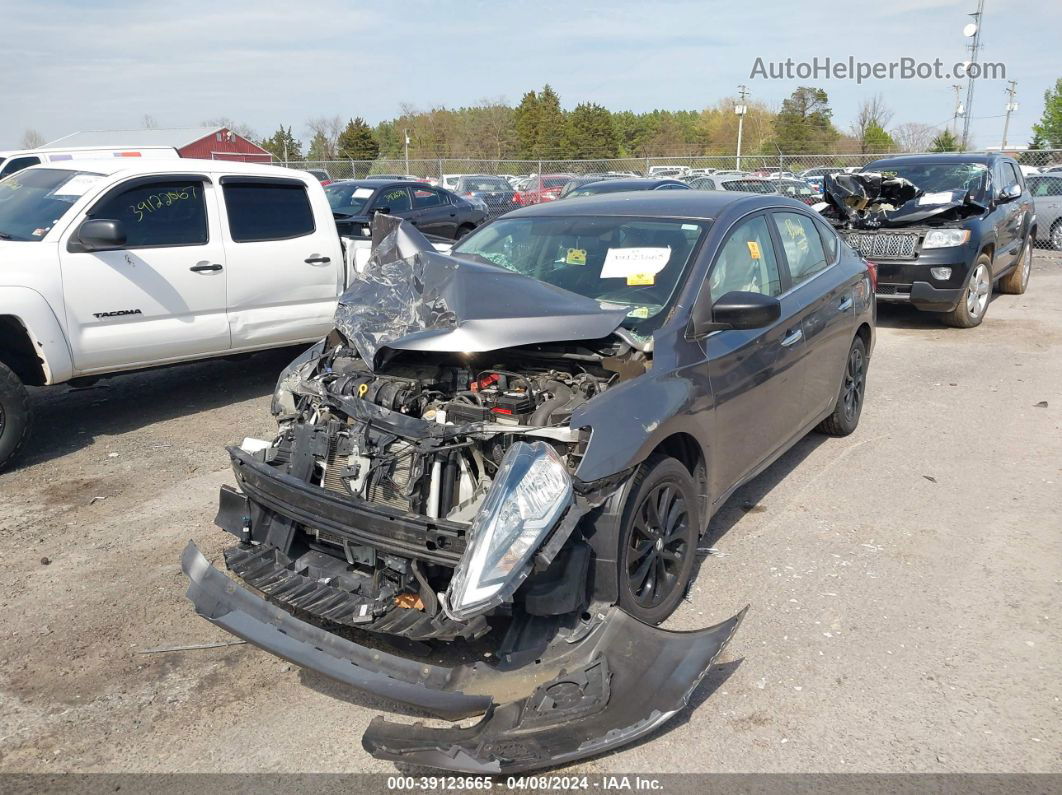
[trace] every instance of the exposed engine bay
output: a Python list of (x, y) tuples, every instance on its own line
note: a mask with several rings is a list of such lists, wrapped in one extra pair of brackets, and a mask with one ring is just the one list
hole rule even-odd
[[(482, 620), (461, 627), (473, 615), (461, 604), (452, 604), (453, 555), (468, 549), (473, 520), (480, 514), (492, 486), (506, 471), (507, 456), (515, 458), (514, 444), (535, 452), (534, 471), (553, 490), (572, 492), (567, 504), (560, 507), (574, 519), (604, 497), (574, 478), (589, 435), (568, 427), (573, 411), (610, 387), (650, 366), (647, 356), (619, 339), (531, 346), (479, 354), (402, 352), (374, 372), (338, 331), (332, 334), (319, 350), (284, 376), (273, 405), (281, 425), (276, 439), (254, 451), (260, 461), (309, 485), (389, 511), (415, 516), (429, 522), (413, 542), (419, 555), (381, 554), (381, 544), (360, 544), (311, 524), (298, 526), (287, 551), (294, 571), (313, 561), (330, 586), (359, 599), (343, 606), (350, 623), (387, 632), (391, 623), (374, 624), (397, 608), (418, 610), (437, 621), (405, 625), (402, 634), (418, 640), (456, 633), (478, 635), (488, 628)], [(516, 568), (525, 565), (551, 528), (541, 533), (527, 536), (528, 549), (509, 550), (497, 573), (514, 576), (489, 602), (489, 607), (507, 601), (522, 578)], [(575, 611), (585, 605), (586, 588), (565, 597), (555, 593), (552, 611)], [(528, 502), (538, 501), (543, 512), (552, 493), (526, 483), (500, 484), (497, 488), (525, 489)], [(575, 553), (585, 577), (586, 555), (563, 547), (566, 562)], [(542, 593), (529, 607), (542, 613)], [(571, 590), (573, 581), (566, 577), (562, 590)], [(555, 554), (538, 561), (547, 568)], [(292, 557), (304, 548), (307, 560)]]

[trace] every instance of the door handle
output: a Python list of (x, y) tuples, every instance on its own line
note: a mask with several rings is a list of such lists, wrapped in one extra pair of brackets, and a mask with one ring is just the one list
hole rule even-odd
[(318, 256), (314, 255), (305, 259), (304, 262), (308, 264), (326, 264), (330, 262), (330, 258), (326, 256)]
[(840, 303), (837, 308), (839, 312), (843, 312), (847, 311), (852, 308), (853, 302), (851, 296), (846, 296)]
[(217, 272), (223, 270), (223, 266), (219, 264), (198, 264), (189, 268), (191, 271), (199, 273), (208, 272)]
[(785, 335), (781, 341), (781, 345), (784, 347), (788, 347), (793, 345), (800, 341), (803, 337), (802, 329), (798, 328), (790, 331)]

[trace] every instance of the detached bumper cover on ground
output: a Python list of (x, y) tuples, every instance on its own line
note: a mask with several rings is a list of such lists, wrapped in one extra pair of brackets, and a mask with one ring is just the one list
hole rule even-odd
[(539, 657), (490, 665), (481, 662), (448, 668), (416, 661), (357, 644), (301, 620), (248, 591), (215, 569), (191, 542), (182, 556), (182, 567), (190, 580), (188, 595), (198, 613), (220, 627), (276, 655), (350, 685), (452, 719), (484, 714), (482, 721), (472, 727), (435, 729), (374, 719), (362, 740), (365, 748), (376, 757), (482, 774), (528, 770), (566, 762), (612, 749), (646, 735), (681, 710), (739, 624), (745, 611), (714, 627), (689, 633), (670, 632), (643, 624), (617, 608), (609, 608), (582, 633), (573, 633), (547, 647)]

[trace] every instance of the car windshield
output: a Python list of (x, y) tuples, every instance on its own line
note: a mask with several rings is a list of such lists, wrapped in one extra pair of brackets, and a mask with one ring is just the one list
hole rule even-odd
[(665, 308), (680, 283), (692, 253), (708, 226), (708, 221), (575, 216), (500, 219), (472, 234), (453, 249), (453, 256), (465, 256), (501, 267), (594, 299), (629, 306), (628, 321), (633, 327), (657, 315)]
[(739, 180), (728, 180), (721, 183), (724, 190), (767, 194), (776, 192), (771, 182), (760, 180)]
[(356, 184), (334, 183), (324, 187), (330, 206), (334, 213), (353, 216), (363, 214), (368, 202), (374, 194), (376, 189), (371, 187), (364, 187)]
[(103, 175), (79, 171), (35, 168), (18, 172), (0, 181), (0, 240), (31, 241), (40, 241), (68, 211), (71, 207)]
[(897, 176), (908, 180), (926, 193), (961, 191), (970, 192), (975, 199), (983, 196), (988, 187), (989, 167), (980, 163), (915, 163), (893, 164), (885, 164), (867, 166), (867, 171), (879, 171), (886, 176)]
[(512, 190), (507, 182), (499, 178), (466, 178), (460, 182), (458, 189), (471, 192), (492, 192), (507, 191)]

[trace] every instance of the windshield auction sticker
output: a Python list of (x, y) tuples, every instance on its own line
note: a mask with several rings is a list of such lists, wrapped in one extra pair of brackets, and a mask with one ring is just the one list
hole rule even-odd
[(627, 278), (637, 275), (654, 275), (664, 268), (671, 256), (671, 247), (631, 247), (629, 248), (610, 248), (603, 263), (600, 278)]

